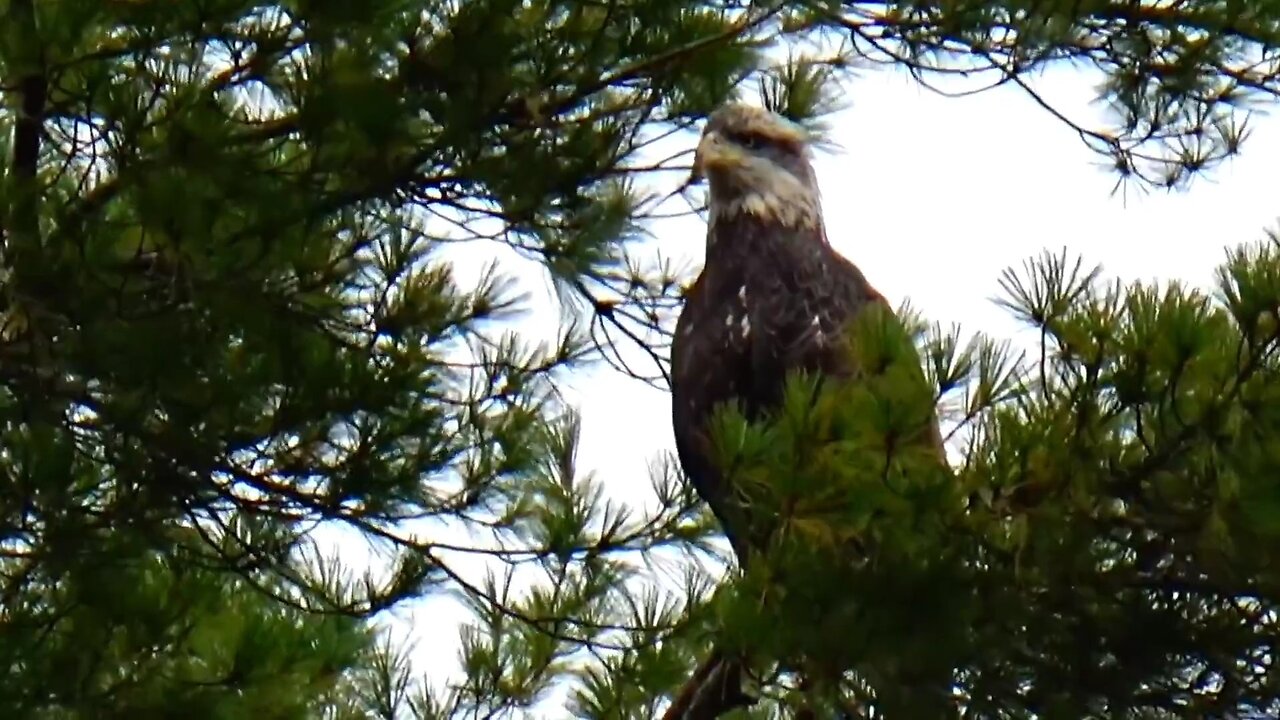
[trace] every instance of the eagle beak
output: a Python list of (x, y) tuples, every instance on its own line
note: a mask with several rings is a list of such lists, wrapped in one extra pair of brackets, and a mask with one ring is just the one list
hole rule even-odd
[(713, 132), (703, 134), (696, 150), (690, 177), (690, 183), (696, 183), (705, 179), (706, 164), (708, 156), (714, 152), (713, 147), (718, 143), (718, 135)]

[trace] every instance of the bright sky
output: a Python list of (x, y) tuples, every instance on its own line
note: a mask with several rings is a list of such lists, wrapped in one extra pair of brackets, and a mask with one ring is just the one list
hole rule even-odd
[[(1115, 178), (1077, 136), (1013, 87), (964, 98), (944, 98), (920, 87), (905, 74), (871, 69), (847, 84), (849, 107), (829, 120), (842, 151), (816, 159), (830, 239), (895, 306), (906, 298), (930, 320), (960, 324), (965, 335), (980, 331), (999, 338), (1011, 338), (1016, 327), (1006, 313), (991, 302), (1002, 270), (1046, 249), (1082, 255), (1088, 264), (1101, 263), (1107, 276), (1129, 280), (1176, 279), (1207, 286), (1227, 247), (1259, 240), (1280, 214), (1280, 121), (1256, 116), (1243, 155), (1194, 180), (1188, 191), (1110, 194)], [(614, 495), (641, 499), (649, 493), (648, 463), (672, 445), (667, 395), (605, 369), (573, 382), (584, 418), (580, 470), (594, 472)], [(448, 599), (437, 598), (398, 610), (394, 624), (418, 643), (417, 662), (438, 681), (456, 665), (456, 623), (467, 616)], [(1043, 76), (1035, 85), (1053, 105), (1083, 124), (1101, 127), (1102, 108), (1093, 103), (1095, 76), (1065, 69)], [(700, 219), (669, 221), (653, 228), (664, 253), (680, 253), (700, 261), (704, 230)]]

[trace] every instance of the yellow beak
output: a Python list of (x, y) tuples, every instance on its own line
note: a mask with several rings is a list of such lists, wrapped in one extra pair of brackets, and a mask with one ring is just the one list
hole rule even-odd
[(714, 156), (719, 140), (718, 133), (710, 132), (703, 135), (696, 150), (690, 177), (691, 182), (698, 182), (706, 178), (706, 167), (710, 157)]

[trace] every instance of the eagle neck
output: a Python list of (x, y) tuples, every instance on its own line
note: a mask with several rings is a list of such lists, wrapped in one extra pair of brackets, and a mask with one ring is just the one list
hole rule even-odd
[(779, 250), (794, 250), (794, 244), (811, 244), (829, 245), (824, 226), (820, 220), (814, 224), (789, 224), (766, 220), (748, 213), (720, 213), (712, 216), (708, 228), (705, 251), (707, 265), (722, 264), (736, 265), (738, 260), (745, 258), (774, 257)]

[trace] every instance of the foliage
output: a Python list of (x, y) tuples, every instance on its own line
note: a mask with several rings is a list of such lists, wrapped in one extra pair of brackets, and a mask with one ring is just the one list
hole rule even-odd
[[(929, 363), (944, 400), (968, 429), (965, 459), (953, 479), (929, 467), (914, 449), (898, 450), (904, 430), (919, 426), (919, 401), (903, 394), (909, 386), (892, 380), (892, 366), (846, 387), (824, 392), (811, 412), (794, 411), (812, 396), (812, 385), (797, 384), (786, 409), (768, 424), (721, 434), (736, 438), (737, 460), (753, 474), (793, 478), (751, 498), (776, 510), (792, 533), (780, 538), (765, 569), (747, 576), (722, 610), (729, 626), (746, 630), (813, 616), (812, 623), (765, 639), (740, 637), (738, 643), (789, 670), (852, 669), (815, 701), (856, 714), (878, 707), (890, 717), (920, 716), (901, 702), (923, 692), (921, 675), (951, 671), (955, 702), (973, 717), (1227, 717), (1246, 709), (1270, 716), (1280, 708), (1280, 682), (1269, 654), (1280, 636), (1277, 522), (1274, 394), (1279, 391), (1280, 234), (1234, 252), (1221, 268), (1213, 295), (1174, 283), (1164, 287), (1110, 283), (1065, 256), (1045, 256), (1005, 275), (1005, 304), (1043, 338), (1040, 353), (1021, 357), (981, 336), (961, 345), (956, 334), (933, 336)], [(893, 337), (864, 331), (856, 340), (861, 353), (893, 357)], [(779, 688), (798, 688), (784, 673)]]
[[(765, 102), (820, 131), (854, 65), (870, 57), (912, 67), (921, 78), (988, 65), (1006, 83), (1060, 60), (1092, 63), (1106, 74), (1117, 128), (1081, 131), (1124, 175), (1173, 186), (1240, 147), (1231, 106), (1275, 93), (1277, 11), (1264, 3), (906, 3), (438, 0), (119, 2), (9, 0), (0, 4), (5, 168), (0, 181), (0, 434), (0, 707), (14, 717), (254, 716), (352, 718), (510, 716), (560, 701), (582, 717), (654, 717), (688, 676), (712, 632), (760, 640), (759, 627), (794, 627), (787, 604), (743, 601), (780, 587), (762, 575), (714, 589), (714, 527), (667, 459), (657, 463), (650, 506), (621, 506), (576, 465), (578, 423), (559, 383), (599, 359), (660, 386), (667, 336), (687, 270), (651, 252), (645, 233), (684, 178), (696, 122), (726, 98), (758, 89)], [(845, 511), (798, 528), (857, 541), (883, 559), (811, 585), (809, 598), (838, 610), (854, 586), (868, 615), (835, 613), (817, 635), (770, 633), (758, 650), (766, 664), (789, 661), (759, 688), (769, 697), (797, 694), (793, 665), (816, 661), (829, 678), (856, 659), (836, 698), (885, 702), (911, 663), (955, 664), (967, 705), (987, 715), (1048, 716), (1272, 702), (1269, 561), (1275, 529), (1267, 438), (1280, 262), (1269, 249), (1232, 260), (1214, 303), (1185, 290), (1103, 288), (1068, 278), (1060, 264), (1037, 267), (1010, 301), (1046, 332), (1044, 361), (1015, 367), (990, 343), (937, 338), (929, 362), (944, 397), (967, 396), (961, 427), (976, 428), (956, 485), (901, 462), (911, 501), (870, 487), (861, 473), (895, 426), (895, 408), (922, 402), (892, 378), (857, 387), (775, 428), (742, 428), (740, 451), (758, 456), (757, 472), (811, 484), (836, 475)], [(408, 649), (369, 624), (402, 600), (452, 591), (470, 603), (459, 676), (424, 680)], [(541, 317), (530, 274), (556, 291), (548, 333), (515, 321)], [(797, 543), (779, 556), (801, 569), (832, 546)], [(861, 644), (813, 645), (862, 630)], [(486, 582), (465, 570), (479, 560), (495, 571)], [(364, 548), (378, 558), (372, 569), (350, 559)]]
[[(727, 98), (737, 82), (772, 72), (760, 51), (762, 14), (667, 2), (610, 6), (556, 2), (293, 2), (266, 6), (234, 0), (187, 3), (5, 2), (0, 68), (5, 80), (6, 169), (0, 184), (4, 276), (0, 313), (0, 427), (5, 437), (0, 505), (4, 645), (20, 667), (0, 689), (0, 703), (26, 715), (119, 714), (185, 706), (192, 685), (219, 681), (219, 653), (246, 654), (253, 685), (283, 695), (277, 713), (426, 714), (528, 705), (568, 671), (565, 658), (594, 643), (643, 645), (676, 623), (683, 600), (668, 591), (664, 611), (635, 603), (635, 631), (611, 632), (640, 572), (625, 556), (678, 541), (699, 543), (712, 529), (673, 475), (663, 479), (650, 512), (604, 505), (598, 483), (575, 472), (576, 420), (560, 399), (556, 379), (596, 357), (614, 334), (647, 332), (676, 302), (675, 270), (632, 259), (655, 201), (636, 178), (682, 169), (681, 157), (656, 162), (651, 148)], [(405, 598), (458, 591), (475, 605), (479, 620), (465, 647), (470, 677), (445, 697), (401, 681), (406, 653), (334, 618), (369, 619)], [(509, 262), (514, 258), (555, 284), (566, 312), (563, 327), (541, 334), (512, 324), (533, 309)], [(531, 594), (510, 596), (465, 574), (466, 556), (546, 573)], [(245, 679), (206, 708), (235, 715), (260, 707)], [(66, 652), (111, 644), (82, 671), (55, 679)], [(333, 701), (311, 690), (320, 677), (343, 677)], [(224, 646), (193, 650), (191, 635), (225, 634)], [(664, 690), (692, 657), (688, 652), (668, 659)], [(377, 559), (368, 570), (350, 560), (364, 543)], [(334, 560), (333, 536), (358, 538)], [(155, 666), (174, 668), (146, 682), (138, 678)], [(454, 545), (445, 532), (460, 528), (471, 537)], [(492, 261), (476, 273), (465, 254)], [(241, 644), (235, 626), (259, 628)], [(147, 698), (112, 691), (117, 680)], [(310, 642), (313, 656), (284, 651)]]
[(0, 657), (7, 674), (0, 686), (0, 706), (7, 718), (105, 718), (170, 717), (178, 707), (186, 718), (256, 717), (304, 718), (358, 699), (343, 678), (345, 669), (364, 661), (371, 649), (370, 631), (354, 617), (301, 615), (257, 592), (231, 573), (211, 571), (192, 562), (191, 551), (199, 541), (189, 532), (173, 532), (166, 547), (152, 551), (127, 532), (104, 532), (83, 539), (94, 544), (77, 552), (67, 549), (47, 557), (26, 576), (8, 583)]
[[(791, 23), (846, 37), (852, 53), (873, 63), (905, 67), (926, 86), (940, 75), (973, 81), (965, 94), (1013, 83), (1070, 128), (1091, 148), (1102, 155), (1120, 182), (1135, 181), (1139, 187), (1183, 188), (1196, 174), (1239, 152), (1248, 134), (1247, 113), (1269, 104), (1280, 91), (1280, 11), (1274, 4), (1224, 0), (1192, 0), (1183, 2), (1041, 1), (984, 2), (979, 0), (950, 0), (946, 2), (798, 2)], [(1093, 127), (1076, 119), (1079, 109), (1054, 107), (1035, 90), (1033, 77), (1049, 68), (1063, 65), (1097, 71), (1102, 79), (1097, 96), (1111, 112), (1107, 126)]]

